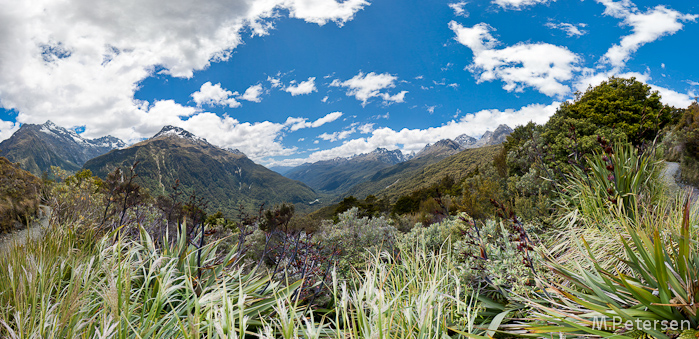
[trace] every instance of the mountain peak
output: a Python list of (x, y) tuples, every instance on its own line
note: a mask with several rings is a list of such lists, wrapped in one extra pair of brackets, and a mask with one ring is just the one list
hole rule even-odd
[(454, 139), (454, 141), (462, 147), (466, 148), (476, 143), (477, 141), (478, 140), (466, 134), (462, 134)]
[(509, 127), (509, 126), (505, 124), (500, 124), (502, 125), (499, 125), (493, 133), (493, 134), (498, 135), (504, 133), (511, 134), (513, 131), (513, 129)]
[(41, 126), (51, 129), (53, 129), (57, 128), (57, 124), (56, 126), (52, 121), (48, 120)]
[(163, 137), (177, 137), (185, 139), (188, 139), (196, 141), (202, 141), (207, 142), (204, 138), (199, 137), (188, 131), (182, 128), (170, 125), (166, 125), (158, 133), (151, 138), (152, 139)]
[(49, 120), (42, 124), (23, 124), (10, 138), (0, 142), (0, 154), (13, 162), (22, 163), (22, 167), (36, 175), (40, 175), (44, 172), (50, 173), (52, 166), (57, 166), (69, 171), (78, 171), (87, 160), (106, 153), (116, 148), (121, 148), (127, 146), (124, 142), (112, 136), (107, 136), (95, 139), (87, 139), (78, 134), (75, 130), (59, 126)]

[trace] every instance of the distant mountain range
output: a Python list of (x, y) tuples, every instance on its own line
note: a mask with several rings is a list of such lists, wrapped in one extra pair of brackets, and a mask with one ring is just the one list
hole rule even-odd
[[(170, 194), (177, 179), (185, 195), (193, 193), (209, 201), (211, 209), (230, 213), (241, 204), (255, 210), (262, 202), (269, 206), (283, 202), (295, 203), (299, 211), (309, 210), (321, 203), (326, 204), (350, 194), (361, 198), (367, 195), (410, 189), (419, 184), (408, 180), (428, 167), (465, 150), (501, 144), (513, 130), (502, 124), (493, 132), (487, 131), (479, 140), (465, 134), (453, 139), (444, 139), (425, 147), (417, 153), (407, 155), (398, 150), (379, 148), (369, 153), (306, 164), (294, 168), (284, 167), (275, 168), (282, 175), (255, 163), (237, 149), (224, 149), (210, 144), (206, 140), (178, 127), (167, 126), (151, 138), (128, 147), (123, 141), (111, 136), (94, 139), (83, 138), (74, 131), (60, 127), (49, 121), (42, 125), (24, 124), (8, 139), (0, 143), (0, 154), (36, 175), (49, 171), (52, 165), (74, 172), (84, 168), (103, 178), (117, 167), (126, 169), (138, 161), (137, 171), (139, 183), (150, 191), (153, 196)], [(487, 151), (481, 161), (492, 161), (491, 151)], [(411, 187), (403, 188), (406, 182)]]
[(454, 139), (443, 139), (433, 144), (429, 144), (415, 154), (405, 155), (399, 150), (388, 150), (379, 148), (370, 153), (347, 158), (340, 158), (304, 164), (292, 169), (285, 169), (284, 175), (289, 178), (303, 182), (316, 190), (333, 195), (361, 195), (366, 196), (368, 191), (365, 186), (374, 184), (388, 178), (393, 178), (397, 179), (405, 174), (420, 169), (468, 149), (497, 145), (505, 141), (507, 136), (511, 134), (513, 130), (507, 125), (499, 125), (495, 131), (488, 131), (479, 139), (464, 134)]
[(431, 163), (423, 161), (429, 157), (417, 158), (382, 169), (369, 179), (354, 186), (330, 204), (326, 204), (312, 213), (312, 217), (324, 219), (332, 217), (341, 198), (353, 196), (359, 199), (363, 199), (370, 195), (395, 203), (402, 196), (406, 196), (415, 191), (426, 188), (437, 183), (446, 176), (451, 176), (457, 183), (477, 168), (484, 168), (492, 164), (494, 156), (501, 150), (502, 145), (492, 145), (476, 148), (470, 148)]
[(400, 150), (388, 150), (384, 148), (378, 148), (372, 152), (347, 158), (337, 158), (330, 160), (321, 161), (310, 164), (304, 164), (286, 172), (285, 176), (291, 179), (300, 181), (305, 183), (314, 189), (331, 194), (337, 194), (345, 191), (356, 184), (364, 181), (379, 170), (407, 160)]
[(137, 183), (149, 189), (152, 195), (169, 195), (178, 179), (185, 199), (192, 193), (207, 200), (211, 211), (220, 210), (232, 216), (240, 204), (252, 211), (256, 211), (260, 204), (265, 203), (265, 207), (271, 207), (275, 204), (284, 202), (297, 204), (297, 209), (302, 210), (318, 198), (318, 194), (301, 182), (292, 180), (255, 163), (238, 150), (223, 149), (209, 143), (204, 139), (178, 127), (167, 126), (151, 138), (123, 149), (119, 149), (87, 161), (84, 166), (98, 176), (103, 178), (118, 166), (125, 170), (138, 161), (136, 172), (138, 174)]
[(69, 171), (78, 171), (86, 161), (115, 149), (122, 148), (127, 145), (121, 140), (111, 136), (107, 136), (95, 139), (87, 139), (80, 136), (75, 131), (60, 127), (48, 121), (42, 125), (34, 124), (24, 124), (8, 139), (0, 142), (0, 155), (15, 163), (19, 163), (22, 168), (38, 176), (44, 173), (50, 173), (51, 166), (57, 166)]

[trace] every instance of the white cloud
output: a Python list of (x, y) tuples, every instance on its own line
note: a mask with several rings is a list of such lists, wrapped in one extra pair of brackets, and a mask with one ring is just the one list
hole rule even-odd
[(436, 105), (432, 105), (434, 106), (426, 106), (426, 110), (431, 114), (433, 114), (436, 107)]
[(328, 123), (335, 121), (343, 115), (341, 112), (332, 112), (312, 122), (308, 122), (306, 118), (295, 118), (289, 117), (286, 123), (291, 131), (295, 131), (304, 128), (316, 128)]
[(341, 26), (346, 22), (352, 20), (356, 12), (364, 7), (369, 5), (369, 2), (364, 0), (346, 0), (341, 2), (322, 0), (287, 0), (282, 3), (289, 8), (291, 17), (303, 19), (308, 22), (317, 23), (315, 24), (323, 25), (329, 21), (333, 21)]
[(601, 61), (617, 68), (622, 68), (630, 58), (632, 54), (638, 50), (641, 46), (654, 41), (666, 35), (672, 35), (683, 28), (683, 22), (694, 22), (698, 16), (691, 14), (684, 14), (661, 5), (649, 9), (644, 13), (640, 12), (633, 3), (627, 0), (616, 2), (612, 0), (596, 0), (606, 7), (604, 14), (618, 18), (623, 20), (622, 24), (631, 27), (633, 33), (622, 38), (619, 44), (615, 44), (606, 52)]
[(0, 120), (0, 140), (4, 140), (7, 139), (15, 132), (19, 129), (20, 125), (19, 123), (15, 123), (7, 121)]
[(321, 101), (321, 102), (326, 103), (328, 101), (329, 97), (330, 96), (325, 96)]
[(247, 122), (241, 122), (227, 115), (222, 117), (212, 113), (200, 113), (185, 121), (180, 121), (175, 124), (188, 130), (196, 135), (204, 137), (211, 143), (223, 147), (237, 148), (256, 161), (261, 161), (268, 157), (290, 155), (296, 153), (297, 147), (288, 148), (282, 145), (279, 139), (286, 126), (285, 124), (275, 123), (267, 121), (251, 123)]
[[(233, 51), (242, 41), (242, 32), (250, 31), (254, 35), (268, 34), (276, 18), (288, 12), (290, 16), (322, 25), (331, 21), (341, 26), (369, 3), (363, 0), (213, 0), (203, 4), (184, 1), (168, 2), (165, 7), (160, 0), (67, 0), (63, 1), (37, 0), (33, 1), (4, 1), (0, 17), (0, 96), (2, 107), (18, 111), (17, 121), (24, 123), (42, 123), (49, 119), (63, 126), (86, 126), (85, 136), (94, 137), (111, 133), (122, 138), (145, 137), (138, 126), (148, 123), (150, 104), (133, 99), (141, 82), (157, 71), (177, 77), (190, 78), (197, 71), (207, 68), (211, 63), (228, 60)], [(252, 93), (244, 98), (259, 98)]]
[(353, 96), (358, 100), (362, 102), (362, 106), (365, 106), (371, 98), (377, 97), (382, 99), (384, 104), (399, 103), (404, 102), (405, 95), (409, 91), (404, 91), (391, 95), (383, 90), (390, 88), (394, 88), (397, 77), (388, 73), (378, 74), (373, 72), (366, 74), (360, 72), (356, 76), (343, 82), (337, 79), (333, 80), (330, 86), (337, 87), (344, 87), (348, 88), (346, 95)]
[[(516, 110), (510, 109), (502, 111), (498, 110), (484, 110), (463, 116), (458, 120), (452, 120), (440, 126), (423, 129), (409, 129), (405, 128), (397, 131), (387, 127), (375, 129), (371, 132), (371, 136), (348, 140), (341, 145), (333, 148), (314, 152), (305, 158), (289, 159), (273, 163), (293, 166), (308, 162), (313, 162), (341, 157), (345, 157), (373, 151), (378, 147), (390, 149), (400, 149), (405, 153), (421, 150), (428, 143), (433, 143), (445, 138), (454, 138), (462, 134), (467, 134), (473, 136), (479, 136), (488, 130), (493, 130), (501, 124), (506, 124), (512, 127), (525, 124), (531, 121), (541, 124), (545, 123), (560, 105), (560, 102), (554, 102), (550, 105), (536, 104), (529, 105)], [(334, 135), (338, 141), (340, 134), (345, 131), (330, 133), (325, 133), (324, 137), (331, 139)]]
[(575, 37), (584, 35), (588, 32), (580, 28), (587, 26), (584, 24), (580, 24), (576, 25), (569, 23), (560, 22), (560, 23), (549, 22), (545, 25), (552, 29), (558, 29), (564, 31), (568, 37)]
[(453, 10), (455, 15), (458, 16), (468, 17), (469, 13), (464, 8), (467, 3), (466, 1), (459, 1), (461, 2), (453, 3), (449, 3), (448, 6)]
[(686, 93), (682, 93), (666, 88), (650, 84), (652, 90), (658, 91), (661, 96), (661, 101), (666, 104), (679, 108), (685, 108), (689, 106), (695, 100), (696, 94), (690, 92)]
[(330, 133), (324, 133), (318, 136), (319, 139), (321, 139), (332, 142), (345, 139), (351, 135), (352, 133), (356, 132), (356, 128), (352, 126), (352, 128), (346, 130)]
[[(225, 148), (236, 148), (240, 150), (253, 160), (261, 162), (267, 161), (270, 157), (291, 155), (298, 152), (298, 147), (287, 147), (283, 145), (282, 140), (285, 133), (290, 131), (292, 132), (302, 128), (319, 127), (325, 124), (336, 120), (343, 115), (339, 112), (332, 112), (312, 122), (308, 122), (306, 118), (297, 118), (289, 117), (284, 123), (277, 123), (268, 121), (256, 122), (242, 122), (227, 115), (222, 117), (212, 113), (199, 111), (195, 108), (180, 105), (171, 100), (156, 102), (149, 110), (149, 119), (143, 119), (152, 123), (140, 125), (136, 135), (146, 135), (150, 137), (159, 131), (164, 123), (184, 128), (198, 136), (202, 137), (212, 144)], [(4, 129), (0, 123), (0, 134)], [(347, 138), (339, 133), (337, 137)], [(188, 118), (186, 120), (180, 119), (184, 117)]]
[(309, 77), (308, 80), (299, 83), (295, 85), (290, 85), (284, 88), (284, 91), (288, 92), (293, 96), (308, 94), (318, 91), (315, 85), (315, 77)]
[(493, 28), (483, 22), (470, 28), (463, 26), (451, 20), (449, 27), (456, 35), (455, 39), (462, 44), (470, 48), (474, 52), (473, 63), (467, 68), (476, 75), (479, 83), (499, 79), (505, 82), (504, 90), (520, 92), (526, 87), (531, 87), (548, 96), (562, 96), (570, 92), (570, 87), (561, 83), (572, 79), (575, 72), (579, 70), (580, 57), (566, 48), (545, 43), (521, 43), (501, 49), (495, 49), (499, 42), (489, 33)]
[(257, 85), (250, 86), (242, 95), (238, 97), (239, 99), (258, 103), (262, 100), (260, 96), (264, 92), (261, 84), (257, 84)]
[(525, 7), (534, 5), (539, 4), (546, 4), (551, 0), (493, 0), (492, 2), (497, 5), (504, 9), (520, 10)]
[(368, 123), (361, 125), (358, 129), (362, 134), (366, 134), (370, 133), (374, 130), (373, 125), (374, 127), (374, 123)]
[(191, 94), (194, 101), (198, 106), (207, 105), (215, 106), (216, 105), (226, 105), (232, 108), (239, 107), (241, 104), (233, 97), (238, 95), (238, 92), (232, 92), (222, 88), (220, 83), (213, 85), (208, 81), (201, 86), (200, 90)]
[(271, 88), (277, 88), (282, 86), (281, 81), (279, 78), (275, 78), (268, 76), (267, 79), (268, 82), (270, 82)]

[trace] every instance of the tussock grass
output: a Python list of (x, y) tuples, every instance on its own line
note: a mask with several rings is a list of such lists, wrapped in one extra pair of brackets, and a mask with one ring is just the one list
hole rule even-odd
[(17, 245), (0, 255), (0, 261), (9, 263), (0, 269), (0, 338), (241, 338), (246, 337), (281, 338), (440, 338), (461, 333), (481, 333), (477, 326), (478, 307), (477, 292), (464, 290), (459, 268), (448, 254), (435, 255), (418, 247), (409, 255), (396, 258), (384, 253), (374, 256), (363, 269), (355, 270), (354, 279), (340, 281), (334, 273), (330, 288), (334, 309), (314, 309), (300, 303), (294, 292), (302, 282), (288, 283), (283, 287), (263, 276), (246, 273), (232, 253), (222, 260), (216, 257), (216, 242), (202, 249), (203, 272), (197, 280), (196, 250), (182, 240), (158, 249), (144, 230), (136, 241), (119, 237), (118, 230), (95, 242), (91, 237), (79, 237), (68, 229), (52, 227), (39, 239), (23, 246)]
[(203, 336), (210, 338), (244, 337), (253, 327), (262, 325), (262, 318), (272, 312), (277, 298), (286, 297), (298, 284), (293, 284), (283, 289), (267, 278), (243, 273), (243, 268), (225, 269), (236, 260), (230, 255), (221, 262), (216, 262), (215, 242), (203, 249), (202, 260), (205, 271), (201, 279), (197, 280), (196, 251), (182, 241), (163, 250), (156, 249), (150, 237), (142, 230), (140, 240), (125, 240), (114, 233), (94, 243), (78, 237), (69, 230), (52, 227), (40, 240), (16, 247), (0, 255), (0, 261), (9, 263), (0, 270), (0, 337), (15, 338), (199, 338)]

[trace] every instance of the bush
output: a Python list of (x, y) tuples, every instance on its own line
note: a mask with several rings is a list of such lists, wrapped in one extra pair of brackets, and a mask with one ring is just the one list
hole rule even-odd
[(336, 224), (329, 221), (324, 221), (320, 228), (320, 234), (317, 236), (321, 239), (323, 246), (330, 248), (336, 248), (341, 251), (337, 264), (339, 272), (346, 277), (352, 266), (357, 264), (364, 263), (369, 254), (376, 254), (383, 250), (387, 250), (391, 251), (394, 247), (397, 231), (393, 225), (391, 220), (384, 217), (379, 217), (371, 218), (358, 216), (359, 210), (355, 207), (337, 216), (339, 220)]
[(37, 214), (40, 202), (40, 193), (42, 186), (41, 180), (30, 173), (21, 169), (5, 158), (0, 157), (0, 233), (7, 232), (15, 228), (15, 224), (24, 224), (28, 226), (31, 217)]

